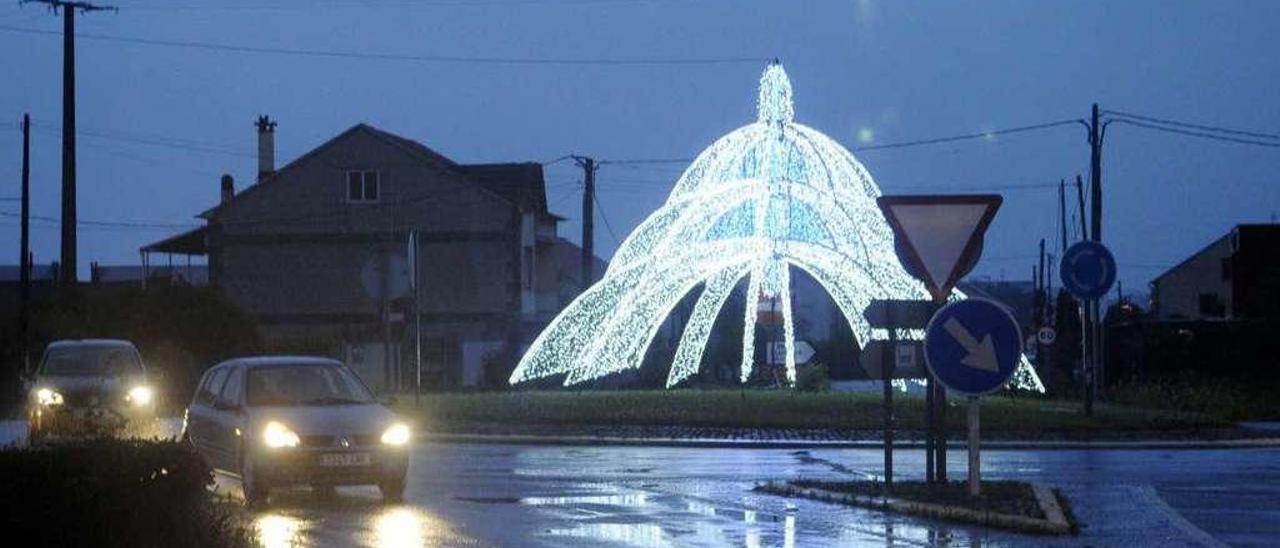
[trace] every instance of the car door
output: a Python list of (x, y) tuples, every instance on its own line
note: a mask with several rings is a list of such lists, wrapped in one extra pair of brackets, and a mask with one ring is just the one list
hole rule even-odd
[(234, 367), (229, 369), (221, 389), (214, 403), (209, 428), (210, 451), (213, 456), (213, 465), (224, 470), (238, 470), (237, 458), (245, 415), (242, 397), (245, 371), (243, 367)]
[(215, 456), (211, 444), (211, 429), (216, 411), (213, 407), (226, 376), (227, 369), (223, 367), (217, 367), (208, 371), (188, 410), (188, 433), (195, 448), (212, 464), (212, 460)]

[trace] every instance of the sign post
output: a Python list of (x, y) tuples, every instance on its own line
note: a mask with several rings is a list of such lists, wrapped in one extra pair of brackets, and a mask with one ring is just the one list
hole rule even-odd
[[(893, 231), (899, 259), (909, 274), (923, 282), (937, 305), (945, 304), (958, 280), (972, 270), (981, 254), (983, 237), (1002, 201), (1001, 195), (981, 195), (907, 195), (878, 197), (877, 203)], [(946, 391), (935, 377), (930, 377), (926, 397), (928, 423), (926, 439), (926, 480), (932, 482), (946, 482), (946, 446), (945, 423)]]
[(1101, 360), (1100, 341), (1101, 328), (1098, 316), (1099, 300), (1107, 294), (1116, 281), (1117, 270), (1114, 256), (1103, 244), (1092, 241), (1082, 241), (1074, 244), (1064, 252), (1060, 268), (1060, 278), (1066, 290), (1081, 301), (1082, 333), (1082, 355), (1085, 395), (1084, 413), (1087, 417), (1092, 415)]
[(862, 314), (872, 328), (888, 329), (889, 341), (871, 341), (863, 349), (861, 362), (866, 366), (879, 362), (883, 393), (884, 447), (884, 482), (887, 490), (893, 487), (893, 449), (896, 420), (893, 409), (892, 379), (914, 374), (917, 352), (916, 341), (906, 341), (906, 345), (897, 340), (897, 329), (923, 329), (937, 307), (931, 301), (891, 300), (873, 300)]
[(422, 370), (421, 365), (421, 320), (419, 278), (418, 240), (417, 231), (411, 231), (407, 243), (407, 252), (410, 274), (410, 283), (413, 293), (413, 305), (415, 337), (415, 378), (414, 401), (415, 407), (420, 405)]
[(1018, 366), (1022, 344), (1021, 330), (1014, 318), (1001, 304), (985, 299), (972, 298), (948, 304), (936, 313), (926, 329), (924, 345), (925, 363), (935, 379), (949, 390), (968, 397), (969, 492), (972, 496), (980, 493), (979, 407), (978, 396), (996, 391), (1006, 384)]

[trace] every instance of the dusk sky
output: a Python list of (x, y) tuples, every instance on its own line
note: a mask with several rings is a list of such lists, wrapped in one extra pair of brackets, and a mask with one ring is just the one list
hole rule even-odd
[[(256, 47), (470, 58), (723, 61), (681, 64), (521, 64), (338, 58), (214, 50), (81, 38), (78, 43), (79, 204), (81, 220), (196, 226), (195, 215), (218, 200), (218, 175), (230, 172), (241, 190), (256, 173), (254, 119), (261, 113), (277, 118), (277, 167), (360, 121), (412, 138), (460, 162), (548, 161), (571, 153), (609, 160), (691, 158), (718, 137), (755, 119), (756, 84), (767, 59), (781, 58), (794, 83), (797, 120), (824, 132), (854, 151), (886, 194), (993, 191), (1006, 197), (975, 275), (1028, 280), (1040, 237), (1057, 248), (1057, 181), (1089, 173), (1085, 128), (1077, 125), (936, 145), (861, 151), (860, 147), (959, 135), (1087, 117), (1092, 102), (1115, 111), (1264, 133), (1280, 134), (1280, 2), (1087, 2), (675, 1), (250, 1), (120, 0), (118, 13), (95, 12), (77, 19), (79, 32), (90, 35)], [(1125, 290), (1144, 292), (1150, 279), (1240, 223), (1267, 222), (1280, 212), (1280, 148), (1195, 138), (1115, 122), (1107, 131), (1104, 156), (1105, 238), (1120, 262)], [(0, 5), (0, 103), (4, 108), (0, 130), (1, 264), (17, 263), (21, 139), (17, 122), (25, 110), (33, 116), (32, 215), (57, 219), (59, 213), (62, 22), (42, 5)], [(637, 224), (664, 201), (683, 164), (601, 167), (596, 243), (605, 259)], [(180, 231), (180, 226), (88, 226), (80, 234), (81, 277), (90, 263), (137, 264), (137, 247)], [(578, 242), (581, 171), (566, 161), (546, 167), (551, 210), (568, 218), (560, 234)], [(31, 244), (40, 265), (57, 259), (58, 223), (37, 219)]]

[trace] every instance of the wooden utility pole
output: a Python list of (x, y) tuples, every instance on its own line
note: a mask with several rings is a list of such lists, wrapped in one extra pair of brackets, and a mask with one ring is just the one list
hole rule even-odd
[(1068, 233), (1065, 200), (1065, 180), (1060, 179), (1059, 192), (1059, 207), (1061, 236), (1061, 247), (1060, 251), (1064, 252), (1068, 246)]
[[(1084, 416), (1092, 416), (1094, 399), (1094, 387), (1093, 378), (1094, 374), (1093, 351), (1093, 305), (1088, 299), (1079, 299), (1079, 303), (1081, 319), (1081, 346), (1082, 383), (1084, 391)], [(1086, 213), (1082, 179), (1078, 174), (1076, 182), (1081, 228), (1081, 237), (1083, 241), (1089, 239), (1089, 233), (1086, 226)]]
[(1102, 152), (1101, 148), (1104, 129), (1099, 124), (1099, 104), (1093, 103), (1092, 108), (1089, 136), (1091, 155), (1090, 187), (1092, 232), (1088, 239), (1099, 243), (1102, 239), (1102, 223), (1101, 156)]
[(48, 5), (55, 13), (60, 10), (64, 18), (63, 93), (62, 149), (61, 261), (59, 275), (60, 286), (73, 287), (77, 280), (77, 229), (76, 184), (75, 63), (75, 12), (118, 11), (115, 7), (99, 5), (81, 1), (51, 0), (21, 0), (20, 3), (38, 3)]
[(584, 187), (582, 205), (582, 243), (581, 270), (582, 290), (585, 291), (595, 280), (593, 240), (594, 227), (595, 177), (597, 166), (593, 158), (580, 156), (573, 156), (574, 161), (584, 170)]
[(22, 356), (20, 364), (24, 372), (28, 370), (29, 351), (30, 297), (31, 269), (29, 243), (30, 191), (29, 185), (30, 169), (30, 114), (24, 114), (22, 122), (23, 141), (21, 179), (20, 243), (20, 259), (19, 263), (20, 275), (20, 345)]
[[(1106, 127), (1105, 123), (1100, 124), (1098, 103), (1092, 104), (1089, 138), (1091, 153), (1090, 191), (1091, 219), (1092, 232), (1089, 239), (1100, 243), (1102, 239), (1102, 206), (1103, 202), (1102, 191), (1102, 147)], [(1091, 385), (1088, 390), (1090, 400), (1087, 405), (1091, 408), (1104, 374), (1105, 365), (1102, 344), (1103, 337), (1102, 304), (1100, 300), (1096, 300), (1090, 305), (1091, 347)]]

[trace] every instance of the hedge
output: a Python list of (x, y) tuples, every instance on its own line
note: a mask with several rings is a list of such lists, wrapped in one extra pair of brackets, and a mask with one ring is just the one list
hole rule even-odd
[(27, 546), (167, 546), (220, 547), (253, 545), (252, 530), (229, 503), (215, 501), (208, 488), (214, 480), (210, 468), (184, 444), (178, 442), (104, 439), (43, 447), (0, 450), (0, 476), (6, 479), (0, 493), (0, 520), (5, 536)]

